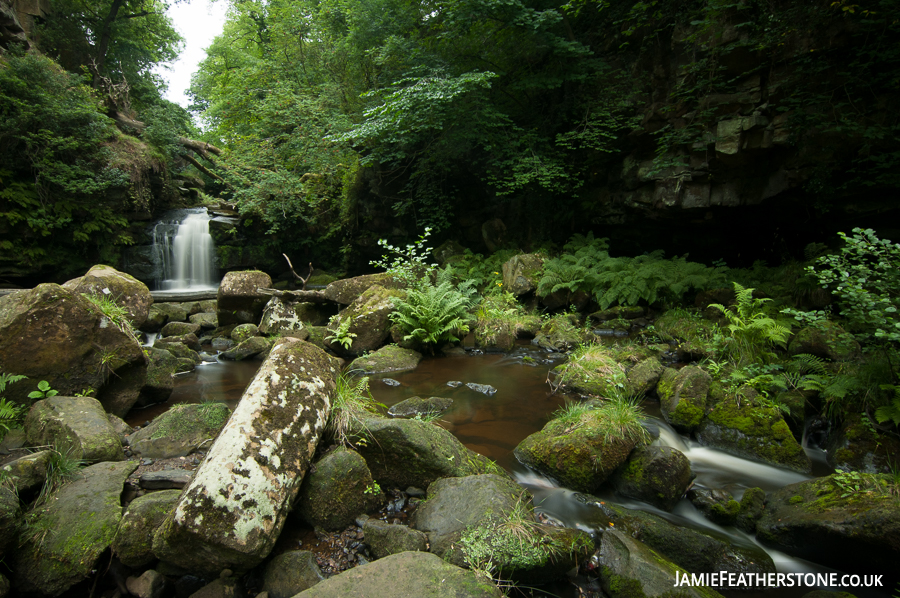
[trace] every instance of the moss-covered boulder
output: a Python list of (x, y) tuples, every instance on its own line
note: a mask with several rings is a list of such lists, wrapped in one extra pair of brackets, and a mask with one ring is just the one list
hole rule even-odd
[(554, 478), (568, 488), (591, 493), (600, 487), (626, 459), (639, 440), (638, 436), (620, 436), (611, 428), (602, 410), (584, 410), (575, 417), (562, 417), (551, 420), (542, 430), (527, 437), (516, 447), (514, 454), (519, 461), (529, 467)]
[(544, 260), (539, 254), (520, 254), (511, 258), (502, 265), (503, 287), (504, 291), (512, 293), (517, 296), (526, 294), (535, 290), (541, 278)]
[(351, 304), (372, 286), (377, 285), (389, 289), (399, 289), (403, 286), (398, 282), (388, 272), (358, 276), (353, 278), (337, 280), (329, 283), (323, 292), (326, 298), (338, 304), (347, 305)]
[(258, 288), (271, 288), (272, 281), (268, 274), (258, 271), (240, 271), (227, 273), (219, 286), (217, 298), (217, 318), (220, 326), (245, 323), (259, 323), (264, 307), (270, 297), (259, 292)]
[(18, 494), (37, 489), (42, 486), (47, 477), (48, 468), (52, 454), (52, 450), (42, 450), (16, 459), (3, 465), (2, 470), (7, 477), (8, 484)]
[(739, 404), (734, 400), (726, 400), (717, 404), (710, 412), (697, 431), (697, 439), (702, 445), (719, 449), (734, 455), (794, 470), (803, 473), (808, 473), (811, 469), (811, 463), (805, 452), (792, 434), (780, 411), (774, 408), (754, 405), (752, 400), (744, 400)]
[(646, 502), (666, 511), (671, 511), (681, 498), (695, 476), (691, 470), (690, 463), (685, 455), (673, 447), (657, 446), (641, 446), (633, 450), (626, 461), (615, 473), (612, 478), (613, 485), (620, 494)]
[(711, 351), (712, 341), (719, 328), (712, 322), (704, 318), (698, 313), (691, 312), (681, 309), (673, 309), (662, 314), (654, 323), (654, 334), (665, 342), (677, 342), (676, 351), (680, 359), (686, 361), (700, 360), (709, 356)]
[(248, 386), (230, 419), (215, 441), (177, 504), (154, 537), (153, 550), (159, 559), (201, 572), (218, 572), (225, 568), (245, 571), (259, 564), (273, 549), (328, 419), (338, 371), (335, 361), (321, 350), (303, 341), (284, 338), (272, 351)]
[(193, 365), (198, 365), (203, 362), (197, 351), (192, 349), (180, 342), (174, 342), (166, 340), (156, 340), (153, 346), (154, 348), (166, 351), (173, 355), (177, 359), (184, 359), (189, 360)]
[(264, 356), (271, 346), (271, 341), (263, 337), (256, 336), (252, 336), (220, 354), (220, 358), (228, 360), (239, 361), (260, 356)]
[(326, 578), (323, 574), (316, 561), (316, 555), (309, 551), (290, 551), (276, 556), (267, 564), (263, 574), (263, 592), (267, 594), (268, 598), (292, 598), (297, 594), (312, 587)]
[(243, 324), (239, 324), (232, 329), (230, 335), (232, 340), (239, 344), (240, 343), (253, 337), (259, 336), (260, 332), (258, 327), (252, 323), (247, 323)]
[(419, 596), (431, 598), (502, 598), (502, 592), (493, 583), (466, 570), (446, 562), (436, 555), (425, 552), (404, 552), (380, 559), (368, 564), (350, 569), (330, 578), (299, 594), (294, 598), (345, 598), (351, 596), (364, 596), (368, 598), (396, 598), (400, 596)]
[(203, 330), (211, 330), (215, 329), (219, 326), (217, 314), (215, 313), (200, 312), (189, 316), (190, 323), (198, 326)]
[(131, 323), (136, 327), (140, 327), (147, 318), (153, 300), (147, 286), (132, 276), (105, 265), (94, 265), (84, 276), (66, 282), (62, 286), (72, 292), (107, 297), (113, 300), (128, 312)]
[[(0, 372), (23, 374), (36, 381), (45, 380), (62, 395), (72, 395), (91, 389), (99, 391), (98, 399), (105, 402), (105, 389), (113, 380), (131, 378), (131, 373), (146, 376), (146, 359), (137, 340), (110, 323), (108, 318), (82, 296), (54, 284), (42, 284), (30, 290), (15, 292), (0, 298)], [(9, 386), (5, 393), (6, 399), (29, 406), (32, 402), (27, 396), (35, 387), (20, 383)], [(137, 399), (140, 387), (128, 386), (124, 395), (115, 397), (116, 409), (107, 409), (122, 416)]]
[(837, 323), (829, 321), (823, 321), (811, 326), (806, 326), (794, 335), (789, 344), (788, 349), (791, 355), (810, 354), (835, 361), (848, 361), (859, 358), (861, 351), (859, 343)]
[(374, 557), (383, 558), (389, 555), (409, 551), (428, 551), (428, 539), (425, 533), (402, 524), (390, 524), (379, 519), (369, 518), (363, 524), (363, 532), (366, 544)]
[(517, 333), (515, 321), (503, 318), (479, 318), (474, 328), (474, 336), (476, 346), (488, 352), (509, 352), (514, 348), (517, 337)]
[(137, 461), (111, 463), (99, 463), (84, 469), (69, 483), (52, 495), (50, 500), (30, 514), (32, 533), (26, 535), (13, 560), (13, 587), (21, 595), (37, 594), (47, 596), (58, 596), (87, 577), (97, 567), (99, 556), (110, 547), (122, 516), (121, 497), (125, 480), (137, 467)]
[(655, 391), (658, 382), (665, 369), (657, 356), (651, 356), (639, 361), (628, 370), (626, 377), (626, 386), (628, 393), (634, 396), (643, 396)]
[(196, 335), (201, 329), (200, 325), (186, 322), (169, 322), (161, 329), (159, 334), (161, 338), (176, 336), (181, 336), (191, 334)]
[(188, 317), (188, 313), (180, 304), (172, 303), (154, 303), (150, 308), (147, 321), (139, 328), (146, 332), (156, 332), (160, 330), (169, 322), (182, 322), (186, 321)]
[(533, 344), (552, 351), (563, 352), (573, 350), (584, 342), (585, 338), (582, 330), (577, 326), (577, 322), (573, 316), (556, 316), (545, 322), (533, 340)]
[(178, 370), (178, 360), (171, 352), (155, 347), (143, 348), (148, 359), (147, 376), (134, 407), (139, 408), (167, 401), (174, 390), (174, 375)]
[(396, 345), (388, 345), (356, 359), (350, 365), (349, 370), (365, 375), (406, 371), (415, 369), (418, 365), (422, 358), (422, 354), (416, 351), (402, 348)]
[(394, 417), (404, 417), (431, 416), (439, 414), (445, 411), (451, 407), (453, 403), (453, 399), (442, 397), (417, 397), (412, 397), (394, 405), (388, 410), (388, 414)]
[(450, 433), (442, 428), (426, 422), (408, 419), (393, 419), (374, 416), (367, 416), (352, 424), (351, 435), (355, 438), (365, 438), (364, 443), (358, 443), (357, 448), (366, 461), (373, 476), (383, 488), (406, 488), (410, 486), (425, 488), (431, 483), (441, 478), (465, 476), (486, 473), (502, 473), (498, 466), (487, 458), (468, 449)]
[(604, 532), (599, 556), (601, 564), (600, 579), (604, 594), (613, 598), (654, 598), (660, 596), (682, 596), (694, 598), (721, 598), (721, 594), (707, 587), (685, 586), (676, 586), (678, 580), (687, 572), (661, 556), (645, 544), (618, 531), (610, 529)]
[(697, 429), (705, 415), (711, 378), (708, 373), (696, 366), (687, 366), (677, 371), (673, 378), (661, 377), (657, 385), (657, 392), (660, 398), (661, 409), (665, 420), (682, 433), (690, 433)]
[(686, 496), (694, 506), (699, 511), (711, 521), (719, 525), (734, 525), (741, 508), (740, 502), (736, 501), (731, 493), (723, 489), (707, 488), (695, 485), (687, 492)]
[(288, 336), (305, 340), (310, 335), (304, 324), (304, 309), (297, 306), (306, 305), (283, 301), (277, 297), (272, 297), (265, 306), (261, 319), (259, 330), (262, 334)]
[(572, 391), (593, 396), (608, 397), (614, 395), (626, 382), (625, 368), (616, 360), (614, 355), (607, 349), (598, 345), (594, 345), (574, 355), (564, 364), (556, 367), (551, 371), (556, 377), (556, 383)]
[(841, 473), (786, 486), (770, 494), (763, 516), (757, 524), (757, 538), (787, 553), (848, 572), (881, 572), (896, 571), (896, 563), (900, 561), (900, 499), (893, 490), (891, 477), (883, 474)]
[(224, 403), (203, 403), (201, 404), (184, 404), (176, 405), (156, 418), (147, 426), (134, 433), (131, 438), (131, 451), (144, 458), (161, 459), (187, 455), (203, 446), (209, 445), (218, 435), (232, 413)]
[[(391, 325), (389, 316), (394, 310), (393, 298), (404, 296), (404, 292), (374, 284), (368, 288), (361, 294), (328, 325), (329, 335), (333, 337), (329, 349), (344, 357), (356, 357), (379, 348), (389, 336)], [(347, 347), (339, 342), (342, 326), (345, 326), (346, 338), (352, 340)]]
[(385, 497), (380, 488), (375, 482), (364, 459), (356, 451), (343, 447), (338, 447), (317, 461), (301, 486), (295, 510), (306, 521), (314, 527), (331, 531), (341, 530), (354, 523), (358, 516), (375, 511), (385, 502)]
[(137, 498), (130, 503), (122, 517), (111, 545), (113, 553), (126, 566), (138, 568), (151, 564), (156, 558), (152, 551), (152, 539), (156, 530), (174, 506), (180, 496), (181, 490), (161, 490)]
[(762, 517), (767, 499), (765, 491), (757, 487), (746, 489), (740, 501), (740, 508), (735, 522), (736, 526), (750, 533), (755, 533), (758, 522)]
[(92, 463), (104, 461), (120, 461), (124, 459), (124, 453), (120, 438), (109, 421), (107, 415), (99, 401), (90, 397), (68, 397), (57, 396), (38, 401), (30, 409), (25, 421), (26, 441), (32, 446), (53, 446), (59, 451), (76, 459)]
[(897, 459), (900, 454), (900, 440), (891, 435), (878, 433), (874, 427), (863, 419), (869, 416), (854, 414), (846, 418), (838, 431), (830, 436), (825, 448), (828, 464), (836, 469), (844, 471), (858, 471), (868, 473), (890, 473), (897, 465)]

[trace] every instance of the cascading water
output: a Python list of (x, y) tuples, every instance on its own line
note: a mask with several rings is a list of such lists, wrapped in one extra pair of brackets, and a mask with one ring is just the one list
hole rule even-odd
[(213, 239), (209, 232), (210, 217), (205, 209), (197, 209), (179, 213), (177, 218), (166, 218), (157, 223), (153, 230), (153, 243), (155, 259), (159, 267), (158, 290), (171, 291), (180, 291), (214, 289), (218, 286), (215, 264), (215, 249)]

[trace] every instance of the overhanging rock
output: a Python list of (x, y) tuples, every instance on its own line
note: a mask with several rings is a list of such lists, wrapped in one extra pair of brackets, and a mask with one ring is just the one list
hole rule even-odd
[(334, 391), (338, 367), (332, 358), (314, 345), (294, 339), (285, 339), (274, 348), (248, 387), (235, 410), (174, 509), (160, 527), (154, 539), (153, 550), (157, 557), (185, 568), (214, 573), (226, 568), (244, 571), (260, 563), (271, 551), (279, 535), (326, 423)]

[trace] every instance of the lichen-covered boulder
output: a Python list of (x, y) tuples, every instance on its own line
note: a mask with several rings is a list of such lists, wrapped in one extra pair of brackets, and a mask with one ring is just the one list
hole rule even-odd
[(676, 582), (686, 573), (684, 569), (667, 560), (643, 543), (616, 530), (611, 529), (604, 531), (599, 558), (601, 564), (600, 575), (601, 586), (605, 594), (613, 598), (652, 598), (675, 595), (697, 598), (722, 598), (719, 593), (707, 587), (687, 586), (676, 586)]
[(811, 326), (804, 327), (793, 336), (788, 347), (790, 355), (809, 354), (837, 361), (847, 361), (858, 358), (861, 352), (860, 344), (838, 324), (830, 321), (823, 321)]
[(422, 354), (416, 351), (402, 348), (396, 345), (387, 345), (370, 354), (355, 359), (350, 365), (349, 371), (358, 372), (364, 375), (405, 371), (415, 369), (418, 365), (422, 358)]
[(473, 573), (446, 562), (436, 555), (425, 552), (404, 552), (383, 558), (367, 564), (350, 569), (317, 584), (313, 587), (298, 594), (293, 598), (345, 598), (352, 596), (371, 598), (396, 598), (400, 596), (418, 596), (430, 598), (502, 598), (502, 593), (492, 582), (477, 576)]
[(837, 432), (830, 435), (826, 447), (826, 453), (828, 464), (836, 469), (843, 471), (858, 471), (868, 473), (891, 473), (896, 466), (897, 455), (900, 455), (900, 440), (888, 434), (879, 434), (871, 424), (862, 420), (869, 416), (852, 414), (846, 417), (841, 427)]
[(666, 421), (679, 431), (686, 433), (694, 432), (705, 416), (711, 378), (707, 372), (697, 366), (687, 366), (677, 371), (674, 377), (661, 376), (657, 385), (657, 392), (659, 396), (662, 413)]
[(657, 356), (651, 356), (640, 361), (628, 370), (626, 378), (626, 387), (630, 395), (637, 396), (642, 396), (648, 394), (656, 389), (659, 380), (665, 368)]
[(633, 450), (626, 461), (615, 473), (612, 478), (613, 485), (620, 494), (646, 502), (666, 511), (671, 511), (684, 494), (694, 477), (687, 457), (675, 448), (663, 446), (642, 446)]
[(155, 532), (175, 505), (180, 495), (180, 490), (162, 490), (138, 497), (129, 504), (119, 524), (111, 546), (113, 553), (126, 566), (138, 568), (151, 564), (156, 558), (152, 551), (152, 539)]
[(237, 345), (225, 351), (220, 354), (221, 358), (228, 360), (239, 361), (265, 354), (269, 349), (271, 345), (271, 341), (263, 337), (253, 336), (241, 342)]
[(282, 301), (279, 297), (272, 297), (265, 306), (261, 319), (259, 330), (262, 334), (271, 335), (279, 334), (305, 340), (310, 336), (304, 325), (302, 310), (296, 310), (299, 304)]
[(570, 359), (564, 364), (556, 367), (551, 371), (556, 377), (556, 384), (578, 393), (603, 397), (607, 397), (615, 394), (618, 388), (625, 383), (626, 377), (624, 368), (606, 348), (599, 345), (588, 347), (577, 359)]
[(325, 297), (331, 301), (344, 305), (350, 305), (369, 288), (375, 285), (390, 289), (399, 289), (403, 286), (394, 279), (392, 275), (388, 273), (377, 273), (346, 279), (337, 280), (330, 283), (324, 290)]
[(439, 397), (412, 397), (394, 405), (388, 409), (388, 414), (394, 417), (404, 417), (427, 416), (440, 414), (450, 408), (453, 404), (453, 400), (449, 398)]
[(640, 439), (634, 436), (619, 436), (609, 433), (601, 410), (586, 410), (574, 418), (556, 418), (547, 423), (542, 430), (527, 437), (516, 447), (514, 454), (519, 461), (529, 467), (556, 479), (568, 488), (585, 492), (594, 492), (625, 461)]
[(308, 551), (290, 551), (274, 557), (266, 566), (263, 576), (263, 592), (268, 594), (268, 598), (292, 598), (297, 594), (312, 587), (326, 578), (317, 564), (315, 554)]
[(362, 528), (366, 544), (374, 557), (383, 558), (389, 555), (409, 551), (427, 551), (428, 539), (425, 533), (402, 524), (392, 524), (373, 518), (369, 518), (364, 523)]
[(143, 458), (162, 459), (187, 455), (215, 439), (227, 421), (231, 414), (227, 406), (223, 403), (178, 404), (157, 417), (147, 426), (132, 434), (130, 445), (133, 452)]
[(391, 326), (389, 315), (395, 310), (392, 298), (404, 296), (402, 291), (391, 289), (376, 284), (369, 287), (335, 318), (327, 325), (331, 336), (336, 336), (345, 322), (350, 322), (346, 331), (351, 341), (348, 346), (343, 345), (335, 338), (331, 340), (330, 348), (339, 355), (346, 357), (356, 357), (379, 348), (389, 336)]
[(259, 564), (273, 549), (328, 419), (337, 373), (336, 362), (321, 350), (303, 341), (285, 339), (276, 345), (247, 388), (230, 419), (213, 444), (175, 508), (154, 536), (153, 550), (160, 559), (202, 572), (218, 572), (225, 568), (245, 571)]
[(406, 488), (410, 486), (424, 488), (439, 478), (465, 476), (486, 473), (502, 473), (498, 466), (487, 458), (468, 449), (448, 431), (427, 422), (407, 419), (391, 419), (372, 415), (363, 417), (352, 424), (351, 435), (355, 438), (366, 438), (365, 445), (358, 445), (357, 449), (364, 458), (373, 476), (383, 488)]
[(200, 325), (186, 322), (168, 322), (159, 332), (161, 338), (176, 336), (181, 336), (191, 334), (196, 335), (201, 329)]
[(219, 286), (217, 298), (217, 314), (219, 326), (226, 326), (231, 324), (252, 323), (259, 323), (264, 307), (270, 297), (259, 292), (258, 288), (270, 288), (272, 284), (271, 277), (263, 272), (257, 271), (240, 271), (227, 273)]
[(890, 491), (891, 477), (883, 474), (848, 474), (841, 472), (829, 476), (786, 486), (770, 494), (762, 517), (757, 525), (757, 537), (787, 553), (848, 572), (868, 572), (895, 571), (900, 558), (900, 498)]
[(520, 254), (511, 258), (502, 265), (503, 290), (518, 296), (534, 291), (537, 287), (541, 277), (544, 260), (539, 254)]
[(14, 556), (12, 581), (14, 589), (22, 595), (38, 594), (45, 596), (58, 596), (88, 576), (96, 568), (99, 557), (110, 547), (122, 516), (121, 496), (125, 481), (139, 464), (135, 461), (113, 463), (105, 462), (86, 467), (70, 482), (57, 491), (33, 516), (32, 527), (40, 533), (26, 535)]
[[(121, 397), (115, 397), (115, 402), (120, 403), (114, 411), (105, 404), (105, 388), (111, 381), (127, 378), (131, 381), (131, 370), (140, 377), (146, 375), (146, 359), (137, 340), (110, 323), (109, 319), (83, 297), (54, 284), (42, 284), (30, 290), (16, 292), (0, 298), (0, 372), (23, 374), (36, 381), (45, 380), (61, 395), (74, 395), (89, 389), (99, 390), (98, 397), (108, 410), (123, 415), (137, 399), (141, 387), (128, 387)], [(8, 400), (28, 405), (32, 402), (26, 395), (35, 388), (19, 383), (8, 386), (5, 396)]]
[(140, 327), (147, 318), (153, 300), (147, 286), (132, 276), (105, 265), (95, 265), (82, 277), (67, 281), (62, 286), (71, 292), (108, 297), (114, 301), (128, 312), (131, 323), (136, 327)]
[(330, 531), (343, 529), (352, 524), (358, 516), (377, 510), (385, 501), (385, 497), (375, 482), (364, 459), (355, 451), (344, 447), (339, 447), (321, 458), (315, 465), (302, 484), (295, 509), (301, 517), (315, 528), (322, 528)]
[(76, 459), (92, 463), (104, 461), (120, 461), (124, 459), (124, 453), (120, 438), (109, 421), (107, 415), (99, 401), (90, 397), (68, 397), (57, 396), (38, 401), (31, 407), (25, 421), (25, 426), (27, 442), (32, 446), (53, 446), (58, 450)]
[(803, 473), (808, 473), (811, 469), (810, 459), (792, 434), (779, 410), (769, 407), (755, 406), (752, 400), (745, 400), (740, 403), (732, 399), (719, 402), (708, 414), (696, 434), (697, 440), (705, 446), (719, 449), (734, 455), (794, 470)]

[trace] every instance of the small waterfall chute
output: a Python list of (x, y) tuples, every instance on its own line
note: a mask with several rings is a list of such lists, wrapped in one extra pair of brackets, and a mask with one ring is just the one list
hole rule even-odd
[(166, 218), (157, 223), (153, 231), (153, 242), (155, 258), (159, 267), (160, 277), (157, 282), (157, 290), (172, 291), (188, 291), (214, 289), (219, 286), (215, 264), (215, 246), (209, 231), (209, 222), (211, 218), (205, 209), (181, 211), (175, 218)]

